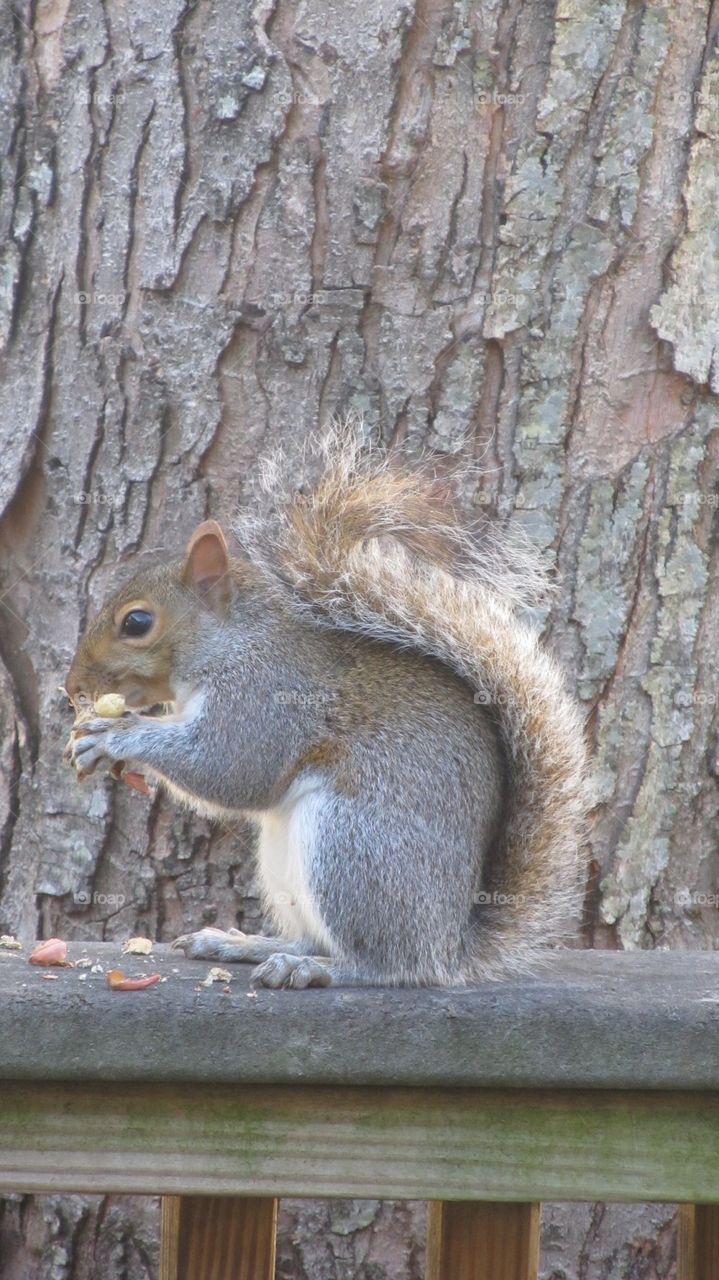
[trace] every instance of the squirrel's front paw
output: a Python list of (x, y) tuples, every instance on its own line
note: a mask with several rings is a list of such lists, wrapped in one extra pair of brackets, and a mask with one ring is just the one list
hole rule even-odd
[(303, 989), (313, 986), (325, 987), (331, 985), (331, 976), (326, 965), (314, 957), (299, 957), (281, 953), (275, 953), (255, 969), (251, 976), (251, 984), (272, 988), (282, 988)]
[(100, 763), (108, 765), (127, 758), (127, 741), (124, 735), (139, 722), (139, 715), (128, 714), (121, 719), (105, 717), (92, 718), (83, 723), (74, 731), (65, 749), (64, 758), (74, 764), (78, 779), (82, 779), (92, 774)]

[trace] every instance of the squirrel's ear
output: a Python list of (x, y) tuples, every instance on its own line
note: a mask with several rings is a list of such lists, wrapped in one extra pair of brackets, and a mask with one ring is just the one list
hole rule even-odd
[(224, 612), (230, 598), (231, 588), (227, 542), (221, 527), (216, 521), (210, 520), (202, 523), (195, 529), (188, 544), (185, 562), (181, 574), (183, 583), (201, 596), (208, 606), (218, 612)]

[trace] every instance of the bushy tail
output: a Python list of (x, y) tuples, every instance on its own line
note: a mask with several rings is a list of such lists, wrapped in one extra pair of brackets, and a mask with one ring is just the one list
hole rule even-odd
[(338, 427), (311, 442), (322, 458), (319, 479), (305, 491), (295, 492), (299, 468), (278, 452), (263, 465), (259, 511), (240, 519), (236, 533), (271, 588), (325, 623), (412, 648), (440, 659), (462, 676), (496, 716), (512, 778), (511, 798), (486, 888), (493, 902), (477, 908), (477, 944), (468, 963), (468, 978), (526, 968), (539, 944), (548, 941), (579, 902), (583, 822), (588, 803), (584, 738), (579, 711), (566, 694), (558, 665), (539, 647), (535, 631), (522, 621), (517, 610), (537, 604), (548, 595), (548, 578), (539, 556), (521, 531), (510, 532), (489, 521), (474, 529), (462, 524), (426, 467), (401, 467), (383, 452), (362, 447), (354, 432)]

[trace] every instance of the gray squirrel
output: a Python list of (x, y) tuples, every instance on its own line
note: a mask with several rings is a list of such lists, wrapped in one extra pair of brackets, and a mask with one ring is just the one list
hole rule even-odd
[[(408, 465), (338, 429), (322, 437), (320, 477), (308, 491), (296, 490), (289, 461), (278, 453), (264, 467), (256, 508), (237, 522), (238, 555), (231, 557), (221, 527), (210, 519), (194, 530), (185, 557), (142, 571), (112, 596), (81, 637), (65, 687), (76, 707), (107, 692), (124, 694), (129, 711), (118, 718), (79, 718), (65, 753), (83, 778), (100, 766), (149, 773), (184, 804), (207, 816), (252, 818), (259, 830), (257, 866), (273, 938), (205, 927), (173, 943), (190, 957), (258, 964), (252, 981), (270, 987), (345, 985), (460, 985), (528, 969), (580, 898), (583, 823), (588, 801), (585, 746), (579, 709), (565, 691), (560, 670), (520, 612), (545, 598), (548, 575), (525, 539), (487, 521), (478, 529), (459, 520), (445, 489), (423, 465)], [(170, 714), (151, 714), (158, 703), (170, 703)]]

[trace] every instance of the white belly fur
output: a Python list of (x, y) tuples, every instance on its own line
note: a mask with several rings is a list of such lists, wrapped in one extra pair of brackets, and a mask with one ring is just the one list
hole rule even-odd
[(267, 911), (282, 935), (289, 939), (309, 939), (326, 955), (334, 952), (331, 936), (310, 894), (308, 873), (313, 855), (319, 815), (330, 799), (324, 780), (307, 776), (292, 784), (278, 806), (272, 810), (252, 815), (259, 824), (258, 869)]

